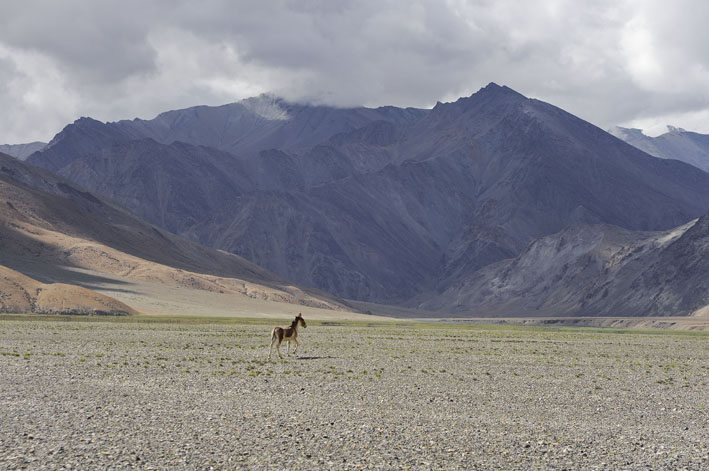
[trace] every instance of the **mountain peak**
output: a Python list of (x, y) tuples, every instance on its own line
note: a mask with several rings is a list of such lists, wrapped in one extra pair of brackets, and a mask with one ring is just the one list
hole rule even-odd
[(445, 103), (437, 102), (433, 110), (439, 112), (453, 109), (459, 112), (473, 106), (486, 105), (491, 104), (495, 106), (505, 103), (509, 104), (518, 103), (528, 99), (527, 97), (506, 86), (501, 86), (491, 81), (489, 84), (467, 97), (460, 97), (455, 102)]
[(525, 99), (528, 98), (516, 91), (504, 85), (501, 86), (494, 82), (490, 82), (489, 84), (482, 88), (477, 92), (473, 95), (483, 94), (481, 95), (487, 95), (492, 94), (500, 96), (506, 96)]
[(616, 137), (653, 156), (666, 159), (680, 160), (705, 171), (709, 171), (709, 135), (688, 131), (683, 128), (667, 125), (667, 131), (659, 135), (648, 136), (638, 129), (629, 129), (616, 126), (607, 131)]
[(626, 128), (619, 126), (613, 126), (607, 130), (608, 133), (622, 140), (627, 141), (646, 138), (647, 136), (644, 134), (642, 129), (634, 128)]
[(527, 100), (527, 97), (512, 89), (506, 86), (501, 86), (491, 81), (488, 85), (482, 88), (468, 97), (461, 97), (454, 103), (479, 104), (484, 104), (489, 103), (498, 105), (504, 103), (512, 104), (516, 103), (520, 103)]
[(102, 122), (89, 116), (83, 116), (78, 119), (74, 121), (74, 124), (103, 124)]

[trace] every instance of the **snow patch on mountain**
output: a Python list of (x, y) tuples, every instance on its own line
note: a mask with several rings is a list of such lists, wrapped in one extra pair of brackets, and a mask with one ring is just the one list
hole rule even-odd
[(246, 99), (240, 102), (246, 109), (264, 119), (274, 121), (284, 121), (290, 119), (290, 117), (286, 109), (281, 106), (283, 100), (266, 94), (255, 97)]

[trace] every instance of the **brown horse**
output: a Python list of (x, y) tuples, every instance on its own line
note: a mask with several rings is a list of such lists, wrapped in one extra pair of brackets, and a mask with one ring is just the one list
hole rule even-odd
[(288, 342), (288, 347), (287, 354), (289, 354), (290, 346), (290, 342), (295, 342), (296, 346), (293, 353), (295, 354), (299, 345), (297, 338), (298, 333), (297, 330), (299, 325), (303, 325), (303, 328), (307, 328), (306, 323), (300, 312), (289, 327), (276, 327), (272, 330), (271, 339), (271, 347), (269, 353), (269, 361), (271, 358), (272, 350), (275, 343), (277, 342), (277, 351), (280, 359), (283, 359), (280, 350), (280, 344), (284, 341)]

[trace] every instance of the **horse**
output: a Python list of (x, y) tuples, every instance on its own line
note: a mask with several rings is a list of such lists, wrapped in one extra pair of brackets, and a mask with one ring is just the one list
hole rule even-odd
[(296, 346), (293, 353), (296, 354), (299, 343), (297, 340), (298, 331), (297, 330), (299, 325), (303, 325), (303, 328), (307, 328), (306, 323), (300, 312), (289, 327), (276, 327), (272, 330), (271, 337), (271, 347), (269, 353), (269, 361), (271, 357), (274, 344), (277, 342), (277, 350), (279, 358), (283, 358), (280, 351), (280, 346), (283, 341), (288, 341), (288, 346), (287, 355), (290, 355), (290, 342), (295, 342)]

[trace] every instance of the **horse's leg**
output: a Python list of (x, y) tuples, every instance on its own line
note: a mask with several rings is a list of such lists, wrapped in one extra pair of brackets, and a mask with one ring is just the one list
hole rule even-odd
[(277, 344), (277, 348), (278, 354), (280, 359), (283, 359), (282, 355), (280, 351), (280, 346), (282, 342), (282, 341), (280, 338)]
[(291, 342), (289, 339), (287, 347), (287, 355), (290, 355), (290, 348)]
[(298, 353), (297, 352), (298, 347), (299, 345), (299, 341), (298, 343), (297, 338), (294, 338), (293, 340), (295, 343), (295, 345), (294, 354)]
[(277, 351), (280, 357), (280, 351), (279, 346), (280, 348), (280, 342), (276, 335), (274, 338), (272, 339), (271, 346), (269, 354), (269, 360), (271, 359), (271, 355), (274, 345), (276, 345)]
[(270, 347), (268, 360), (270, 361), (271, 359), (273, 347), (276, 340), (275, 329), (273, 332), (272, 330), (271, 342)]

